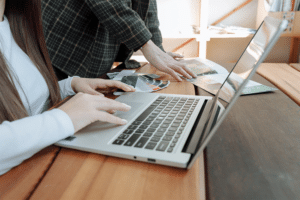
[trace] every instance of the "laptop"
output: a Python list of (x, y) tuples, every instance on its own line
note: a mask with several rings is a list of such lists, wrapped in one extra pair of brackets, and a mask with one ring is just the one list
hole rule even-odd
[[(243, 53), (214, 97), (206, 96), (180, 95), (157, 93), (125, 93), (116, 99), (116, 100), (129, 105), (133, 108), (127, 112), (116, 111), (115, 115), (127, 120), (128, 124), (121, 126), (104, 122), (96, 122), (84, 128), (74, 135), (56, 143), (58, 146), (123, 158), (187, 169), (191, 168), (217, 130), (240, 95), (244, 87), (254, 74), (258, 67), (266, 57), (288, 24), (288, 20), (281, 20), (270, 17), (266, 17), (253, 37)], [(244, 79), (239, 85), (235, 85), (234, 91), (227, 82), (231, 79), (232, 71), (242, 75)], [(219, 102), (219, 94), (228, 96), (227, 97), (229, 103), (224, 106)]]

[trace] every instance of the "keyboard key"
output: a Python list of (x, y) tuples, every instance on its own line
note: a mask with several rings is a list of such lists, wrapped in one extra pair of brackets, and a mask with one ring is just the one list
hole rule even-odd
[(125, 134), (132, 134), (133, 132), (133, 130), (128, 129), (123, 132)]
[(168, 128), (169, 126), (169, 124), (163, 124), (159, 127), (162, 128)]
[(171, 148), (170, 146), (167, 151), (167, 152), (171, 153), (173, 150), (172, 146)]
[(161, 141), (160, 140), (160, 138), (158, 137), (152, 137), (150, 141), (155, 142)]
[(166, 136), (161, 140), (167, 141), (171, 141), (172, 140), (172, 136)]
[(144, 137), (140, 138), (140, 139), (136, 144), (134, 147), (141, 148), (145, 145), (149, 138), (147, 137)]
[(141, 121), (135, 121), (131, 124), (134, 125), (139, 125), (143, 122)]
[(164, 134), (160, 132), (156, 133), (153, 135), (156, 137), (162, 137)]
[(141, 125), (150, 125), (151, 123), (151, 121), (146, 121)]
[(132, 146), (140, 136), (140, 134), (133, 134), (126, 142), (124, 145), (125, 146)]
[(138, 126), (135, 125), (131, 125), (127, 128), (130, 129), (135, 130)]
[(159, 124), (153, 124), (149, 127), (155, 129), (159, 127)]
[(149, 128), (148, 127), (147, 132), (155, 132), (157, 130), (153, 128)]
[(125, 140), (118, 139), (116, 140), (111, 144), (121, 145)]
[(158, 151), (165, 151), (169, 144), (169, 142), (165, 141), (161, 141), (156, 149)]
[(167, 131), (166, 136), (171, 136), (175, 135), (175, 132), (168, 132)]
[(141, 129), (147, 129), (148, 127), (148, 125), (142, 125), (138, 128)]
[(175, 143), (171, 143), (170, 147), (174, 147), (176, 144)]
[(146, 137), (151, 137), (153, 133), (147, 132), (142, 135)]
[(138, 129), (134, 132), (137, 133), (144, 133), (145, 129)]
[(176, 137), (174, 140), (173, 138), (173, 143), (177, 143), (178, 141), (178, 139)]
[(152, 121), (156, 118), (154, 117), (150, 117), (150, 116), (145, 120), (148, 121)]
[(164, 124), (169, 124), (173, 121), (171, 120), (166, 120), (165, 119)]
[(130, 136), (127, 134), (122, 134), (117, 138), (120, 139), (124, 139), (124, 140), (128, 138)]
[(160, 128), (156, 131), (158, 132), (162, 132), (162, 133), (166, 132), (167, 129), (165, 128)]
[(163, 123), (161, 122), (164, 120), (156, 120), (152, 123), (157, 124)]
[(159, 117), (166, 117), (168, 115), (166, 114), (160, 114)]
[(141, 121), (145, 120), (148, 116), (156, 107), (157, 106), (151, 106), (149, 107), (135, 120), (140, 121)]
[(158, 143), (150, 142), (146, 145), (145, 149), (148, 149), (153, 150), (157, 144)]
[(174, 132), (177, 131), (178, 127), (171, 127), (171, 129), (170, 127), (168, 131)]
[(180, 125), (180, 123), (172, 123), (171, 127), (177, 127), (177, 129)]

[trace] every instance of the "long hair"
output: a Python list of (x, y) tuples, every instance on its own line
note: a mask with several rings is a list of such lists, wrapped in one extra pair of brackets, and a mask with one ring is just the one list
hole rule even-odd
[[(8, 19), (12, 33), (14, 39), (20, 48), (27, 54), (44, 78), (49, 89), (50, 97), (49, 95), (50, 105), (51, 106), (58, 103), (61, 99), (57, 79), (53, 70), (46, 46), (43, 33), (41, 15), (41, 0), (6, 0), (5, 14)], [(28, 114), (22, 102), (14, 82), (12, 80), (13, 75), (8, 66), (2, 53), (0, 51), (0, 123), (6, 120), (12, 121), (26, 117)]]

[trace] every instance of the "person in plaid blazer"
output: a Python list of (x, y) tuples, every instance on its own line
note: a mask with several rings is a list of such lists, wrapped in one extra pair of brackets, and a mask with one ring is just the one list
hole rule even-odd
[(57, 72), (71, 76), (76, 76), (94, 78), (106, 73), (110, 70), (115, 61), (124, 63), (125, 67), (130, 68), (132, 67), (128, 61), (133, 52), (141, 49), (146, 59), (155, 67), (160, 70), (170, 74), (181, 82), (181, 79), (177, 73), (189, 78), (195, 75), (184, 65), (175, 60), (180, 55), (164, 51), (162, 44), (162, 39), (158, 21), (156, 0), (42, 0), (42, 15), (44, 32), (47, 46), (52, 63)]

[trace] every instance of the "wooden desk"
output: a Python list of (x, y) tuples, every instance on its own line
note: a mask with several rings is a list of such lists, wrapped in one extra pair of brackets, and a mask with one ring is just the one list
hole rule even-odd
[[(0, 178), (0, 199), (61, 199), (195, 199), (205, 199), (204, 190), (206, 186), (206, 199), (300, 199), (300, 164), (299, 160), (300, 150), (300, 107), (280, 90), (273, 93), (245, 96), (240, 98), (209, 144), (204, 153), (205, 167), (205, 180), (203, 176), (203, 165), (202, 158), (188, 171), (167, 167), (77, 151), (53, 146), (47, 148)], [(171, 86), (161, 92), (168, 92), (190, 94), (196, 92), (191, 84), (172, 82)], [(256, 75), (253, 80), (271, 86), (273, 85), (260, 76)], [(148, 67), (140, 69), (151, 73), (156, 71)], [(199, 95), (208, 95), (204, 90), (198, 90)], [(270, 72), (266, 70), (260, 74), (266, 77)]]
[[(208, 199), (264, 199), (264, 200), (300, 199), (300, 122), (300, 107), (280, 90), (273, 93), (240, 97), (231, 111), (206, 149), (205, 156), (206, 163), (207, 195)], [(281, 88), (281, 73), (275, 73), (271, 66), (283, 66), (280, 64), (262, 64), (257, 71), (265, 77), (273, 77), (273, 81)], [(273, 85), (260, 76), (255, 74), (254, 80), (272, 87)], [(290, 75), (290, 79), (285, 81), (294, 80), (294, 76)], [(300, 75), (296, 71), (295, 76)], [(292, 69), (287, 69), (286, 73)]]

